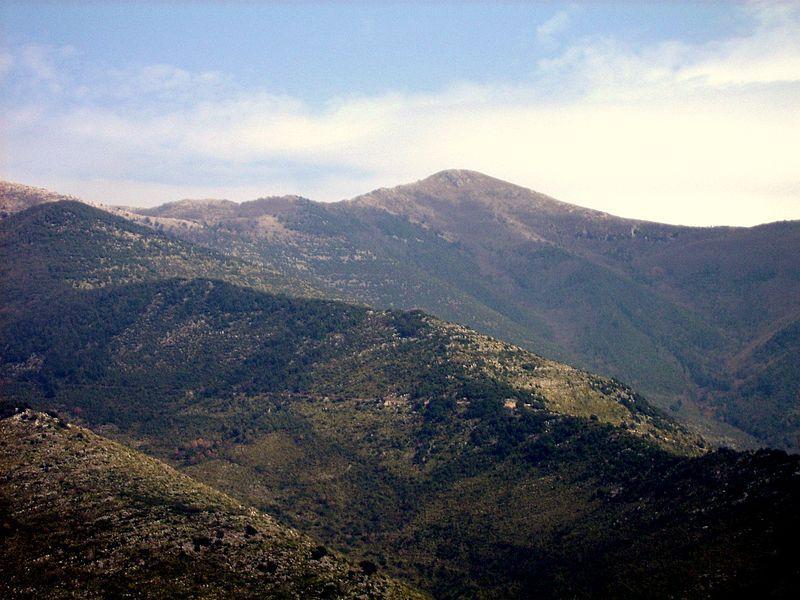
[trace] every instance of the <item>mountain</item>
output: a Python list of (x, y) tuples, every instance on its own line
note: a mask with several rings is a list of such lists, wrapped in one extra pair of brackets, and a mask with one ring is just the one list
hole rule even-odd
[[(505, 287), (509, 296), (528, 308), (551, 311), (546, 319), (560, 335), (560, 345), (568, 347), (576, 341), (583, 352), (568, 357), (593, 369), (617, 375), (637, 385), (656, 400), (683, 391), (719, 417), (755, 435), (763, 443), (796, 448), (798, 436), (795, 409), (784, 397), (800, 393), (800, 378), (784, 369), (775, 371), (774, 387), (783, 390), (783, 396), (762, 388), (760, 394), (748, 393), (740, 385), (745, 373), (772, 359), (764, 355), (764, 343), (779, 331), (796, 331), (800, 310), (800, 222), (777, 223), (751, 228), (688, 228), (629, 220), (571, 206), (507, 183), (470, 171), (447, 171), (412, 185), (377, 191), (355, 199), (353, 204), (379, 207), (439, 232), (469, 250), (479, 260), (481, 272)], [(755, 347), (762, 348), (761, 363), (753, 358)]]
[(10, 216), (41, 204), (64, 201), (69, 202), (80, 202), (160, 231), (166, 231), (200, 227), (194, 221), (167, 217), (159, 217), (142, 215), (127, 207), (88, 202), (72, 196), (55, 193), (44, 189), (0, 180), (0, 221)]
[[(0, 321), (4, 341), (2, 371), (9, 390), (17, 396), (30, 394), (32, 403), (42, 394), (51, 398), (46, 405), (75, 410), (98, 425), (105, 419), (151, 430), (158, 419), (209, 397), (279, 393), (320, 397), (381, 398), (390, 403), (409, 404), (426, 414), (483, 414), (486, 407), (499, 410), (499, 402), (522, 402), (528, 409), (554, 415), (566, 415), (624, 427), (632, 433), (678, 453), (701, 453), (703, 442), (663, 415), (623, 384), (583, 372), (421, 313), (386, 312), (330, 301), (275, 296), (208, 279), (168, 280), (87, 291), (51, 299), (48, 307)], [(118, 389), (113, 401), (105, 397), (106, 389)]]
[(0, 219), (5, 218), (12, 214), (23, 211), (31, 207), (39, 204), (64, 200), (78, 201), (75, 197), (54, 193), (47, 190), (6, 181), (0, 181)]
[(183, 201), (152, 209), (134, 209), (151, 218), (183, 219), (197, 226), (170, 230), (173, 235), (294, 276), (331, 297), (387, 308), (418, 308), (549, 356), (627, 381), (658, 405), (699, 429), (708, 438), (734, 446), (770, 445), (796, 450), (800, 441), (796, 410), (800, 379), (796, 369), (775, 367), (770, 385), (753, 384), (756, 374), (773, 361), (768, 340), (782, 331), (792, 333), (800, 319), (800, 222), (785, 222), (750, 228), (676, 226), (625, 219), (563, 203), (533, 191), (474, 172), (453, 170), (439, 173), (417, 183), (372, 192), (346, 202), (323, 204), (292, 196), (244, 202)]
[[(266, 198), (240, 204), (222, 200), (185, 200), (150, 209), (98, 207), (177, 240), (203, 246), (229, 262), (245, 263), (252, 275), (233, 281), (261, 289), (359, 302), (383, 308), (419, 308), (552, 357), (629, 382), (662, 409), (668, 410), (712, 441), (737, 447), (768, 445), (792, 449), (800, 448), (800, 421), (796, 415), (800, 377), (779, 349), (799, 343), (796, 337), (787, 339), (800, 323), (796, 300), (800, 295), (800, 224), (791, 221), (750, 228), (691, 228), (629, 220), (569, 205), (517, 186), (470, 171), (445, 171), (413, 184), (373, 192), (349, 201), (325, 205), (295, 196)], [(25, 188), (41, 202), (59, 197), (34, 188)]]
[(0, 222), (0, 253), (4, 259), (0, 267), (0, 290), (3, 300), (2, 312), (31, 309), (32, 304), (47, 303), (53, 298), (82, 289), (100, 289), (122, 284), (161, 279), (167, 277), (211, 277), (244, 285), (255, 289), (291, 291), (300, 295), (317, 295), (309, 285), (273, 270), (169, 237), (121, 217), (76, 201), (61, 201), (53, 203), (40, 204)]
[[(378, 310), (330, 300), (293, 297), (239, 283), (198, 276), (211, 253), (174, 239), (176, 258), (170, 261), (164, 235), (92, 209), (61, 202), (33, 208), (4, 220), (3, 265), (55, 259), (57, 268), (41, 270), (28, 286), (24, 279), (7, 298), (14, 309), (0, 313), (3, 396), (55, 412), (171, 465), (194, 478), (309, 534), (356, 563), (369, 565), (440, 597), (719, 596), (736, 592), (784, 595), (800, 581), (792, 547), (799, 532), (800, 460), (779, 451), (746, 452), (710, 451), (703, 442), (624, 384), (559, 363), (418, 311)], [(175, 278), (169, 269), (151, 269), (147, 277), (129, 278), (130, 265), (155, 257), (167, 264), (186, 262), (187, 277)], [(100, 286), (81, 286), (79, 273), (100, 269), (116, 275)], [(90, 254), (96, 240), (97, 218), (103, 225), (103, 253)]]
[(423, 598), (420, 594), (375, 572), (373, 564), (350, 565), (323, 546), (219, 492), (197, 482), (158, 461), (47, 414), (26, 410), (19, 412), (4, 410), (0, 424), (0, 519), (3, 534), (0, 538), (0, 592), (5, 597), (91, 598), (95, 597), (200, 598), (232, 597), (243, 598), (283, 597), (322, 598)]

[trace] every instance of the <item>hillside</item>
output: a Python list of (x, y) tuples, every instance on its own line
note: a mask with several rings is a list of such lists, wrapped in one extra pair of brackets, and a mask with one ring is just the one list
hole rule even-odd
[(763, 444), (795, 449), (800, 431), (783, 395), (799, 393), (800, 381), (792, 372), (778, 369), (777, 395), (762, 385), (756, 394), (740, 382), (760, 366), (750, 350), (798, 318), (796, 298), (800, 297), (800, 223), (781, 223), (751, 228), (692, 228), (630, 220), (566, 204), (518, 186), (470, 171), (445, 171), (413, 184), (378, 190), (343, 203), (322, 204), (295, 197), (267, 198), (246, 203), (186, 201), (140, 211), (145, 216), (191, 220), (200, 227), (171, 230), (171, 234), (285, 272), (324, 290), (327, 296), (383, 307), (419, 308), (541, 353), (630, 382), (655, 402), (720, 443), (749, 446)]
[(79, 201), (74, 197), (51, 192), (45, 189), (33, 187), (6, 181), (0, 181), (0, 220), (16, 213), (21, 212), (39, 204), (64, 200), (69, 201)]
[[(632, 282), (609, 269), (548, 246), (533, 256), (515, 257), (508, 252), (496, 259), (503, 267), (487, 266), (486, 252), (475, 252), (469, 243), (432, 223), (416, 223), (413, 219), (369, 206), (362, 198), (350, 203), (323, 205), (296, 198), (269, 198), (240, 205), (226, 205), (225, 214), (206, 215), (205, 228), (187, 231), (185, 238), (252, 260), (261, 260), (276, 269), (303, 276), (328, 290), (329, 295), (382, 307), (421, 308), (446, 319), (458, 321), (542, 353), (589, 365), (584, 355), (591, 351), (593, 368), (619, 377), (623, 374), (615, 365), (626, 364), (625, 378), (638, 384), (648, 382), (647, 390), (659, 394), (679, 394), (685, 387), (682, 363), (665, 348), (674, 331), (691, 330), (692, 314), (639, 288)], [(472, 228), (499, 240), (514, 241), (506, 232), (492, 230), (493, 219), (465, 204), (463, 214), (473, 216)], [(203, 210), (193, 203), (181, 202), (145, 212), (189, 219)], [(519, 284), (520, 273), (536, 274), (537, 286)], [(692, 335), (713, 337), (717, 332), (702, 328)], [(570, 351), (576, 345), (586, 348), (583, 353)], [(443, 209), (443, 213), (463, 212)]]
[[(294, 196), (268, 198), (242, 203), (212, 200), (185, 200), (150, 209), (106, 209), (143, 227), (158, 231), (160, 240), (184, 240), (210, 249), (217, 262), (232, 263), (193, 274), (174, 266), (154, 268), (163, 274), (219, 277), (256, 288), (359, 302), (379, 307), (420, 308), (445, 319), (462, 323), (534, 351), (627, 381), (713, 442), (746, 447), (764, 444), (796, 449), (800, 435), (794, 406), (800, 383), (795, 369), (771, 365), (782, 358), (771, 356), (769, 340), (799, 320), (795, 298), (800, 297), (800, 227), (795, 223), (779, 223), (752, 228), (689, 228), (627, 220), (563, 203), (523, 188), (470, 171), (446, 171), (414, 184), (378, 190), (349, 202), (322, 204)], [(756, 381), (765, 370), (777, 379)], [(781, 347), (798, 342), (781, 335)], [(43, 192), (40, 201), (55, 197)]]
[[(62, 388), (78, 402), (89, 403), (94, 392), (70, 392), (71, 386), (92, 387), (99, 381), (122, 388), (163, 390), (155, 396), (160, 404), (174, 398), (185, 402), (187, 389), (191, 394), (287, 392), (358, 397), (397, 396), (424, 399), (427, 391), (456, 399), (468, 389), (490, 386), (492, 399), (506, 393), (550, 412), (619, 425), (679, 452), (696, 453), (699, 440), (651, 408), (646, 401), (618, 382), (595, 376), (420, 313), (387, 312), (336, 302), (262, 293), (264, 289), (287, 288), (250, 264), (171, 239), (81, 203), (60, 202), (38, 206), (0, 223), (0, 243), (6, 271), (2, 276), (5, 303), (0, 320), (3, 343), (2, 371), (8, 382), (39, 389), (51, 397)], [(142, 402), (131, 402), (129, 406), (144, 410)]]
[(332, 302), (276, 297), (218, 282), (169, 280), (86, 292), (78, 304), (63, 303), (3, 330), (4, 382), (7, 395), (58, 411), (162, 459), (348, 554), (354, 562), (367, 561), (440, 597), (526, 597), (530, 590), (546, 597), (648, 590), (661, 595), (693, 595), (710, 584), (715, 593), (747, 586), (778, 591), (798, 577), (785, 558), (797, 531), (798, 461), (778, 452), (743, 455), (720, 451), (694, 459), (704, 448), (629, 389), (418, 313), (379, 312)]
[[(167, 411), (190, 405), (196, 398), (271, 393), (313, 394), (320, 397), (393, 398), (427, 412), (441, 411), (443, 418), (456, 409), (458, 401), (476, 393), (481, 403), (493, 404), (512, 399), (549, 413), (574, 416), (625, 427), (676, 452), (697, 453), (701, 443), (622, 384), (581, 371), (419, 313), (385, 312), (329, 301), (296, 299), (264, 294), (215, 280), (169, 280), (85, 292), (51, 300), (48, 308), (0, 322), (3, 344), (2, 372), (11, 389), (30, 390), (33, 402), (41, 392), (63, 401), (63, 408), (77, 408), (95, 422), (112, 410), (121, 418), (154, 428), (152, 421), (172, 401), (178, 403)], [(113, 406), (102, 405), (107, 387), (119, 389)], [(482, 413), (475, 400), (461, 403)], [(150, 398), (158, 404), (149, 407), (144, 399)]]
[(4, 258), (0, 267), (0, 290), (3, 300), (3, 312), (22, 307), (30, 309), (30, 303), (47, 302), (50, 298), (82, 289), (101, 289), (123, 284), (162, 279), (166, 277), (212, 277), (241, 284), (255, 289), (291, 291), (301, 295), (316, 295), (309, 285), (268, 268), (186, 243), (102, 210), (74, 201), (61, 201), (53, 203), (40, 204), (0, 222), (0, 254)]
[[(721, 595), (740, 589), (779, 594), (797, 584), (798, 574), (790, 551), (797, 536), (798, 462), (782, 453), (708, 452), (703, 442), (622, 383), (576, 369), (421, 312), (384, 311), (332, 301), (268, 293), (235, 278), (237, 264), (257, 264), (197, 248), (89, 207), (60, 202), (29, 209), (2, 222), (4, 263), (18, 269), (19, 281), (4, 288), (6, 310), (0, 313), (1, 371), (4, 396), (61, 414), (160, 459), (346, 554), (353, 563), (363, 562), (442, 597), (612, 596), (626, 594), (669, 596)], [(223, 265), (228, 282), (200, 277)], [(75, 285), (100, 271), (102, 285)], [(41, 262), (55, 267), (30, 270)]]
[[(412, 185), (377, 191), (355, 199), (352, 204), (378, 207), (440, 232), (478, 257), (482, 272), (506, 287), (510, 296), (537, 310), (551, 310), (546, 320), (562, 335), (559, 345), (574, 352), (570, 359), (596, 370), (615, 374), (646, 390), (653, 399), (686, 396), (717, 416), (755, 435), (763, 443), (794, 448), (798, 439), (797, 423), (785, 401), (765, 387), (744, 402), (739, 394), (741, 374), (773, 360), (762, 352), (759, 363), (750, 350), (800, 318), (800, 222), (785, 222), (750, 228), (691, 228), (629, 220), (565, 204), (534, 192), (470, 171), (445, 171)], [(800, 380), (786, 370), (776, 370), (775, 388), (798, 395)], [(622, 346), (636, 353), (624, 356)]]
[(199, 226), (194, 221), (167, 217), (155, 217), (145, 216), (125, 207), (108, 205), (92, 202), (88, 202), (72, 196), (57, 193), (41, 188), (0, 180), (0, 221), (4, 219), (38, 205), (62, 201), (71, 202), (80, 202), (161, 231), (177, 229), (195, 228)]
[(5, 597), (91, 598), (95, 597), (186, 598), (256, 597), (307, 598), (414, 598), (423, 596), (376, 573), (371, 566), (354, 566), (304, 536), (153, 459), (46, 414), (27, 410), (12, 415), (7, 410), (0, 421), (0, 515), (4, 533), (0, 539), (0, 592)]

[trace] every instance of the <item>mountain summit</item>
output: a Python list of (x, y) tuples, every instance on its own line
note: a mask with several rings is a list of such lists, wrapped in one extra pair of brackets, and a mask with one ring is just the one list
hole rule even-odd
[(379, 207), (395, 214), (401, 214), (416, 222), (444, 231), (459, 238), (463, 235), (473, 235), (483, 231), (487, 236), (498, 233), (498, 225), (509, 227), (511, 232), (523, 239), (542, 239), (542, 232), (536, 230), (536, 225), (546, 225), (543, 220), (578, 218), (588, 221), (613, 219), (610, 215), (561, 202), (543, 194), (474, 171), (464, 170), (446, 170), (414, 183), (388, 188), (379, 189), (353, 199), (351, 203), (361, 206)]
[(620, 236), (635, 236), (638, 228), (645, 226), (661, 232), (669, 231), (671, 227), (611, 216), (606, 213), (565, 203), (543, 194), (478, 172), (467, 170), (445, 170), (417, 182), (390, 188), (383, 188), (355, 198), (352, 202), (357, 205), (379, 207), (395, 214), (403, 215), (415, 222), (444, 231), (455, 239), (478, 236), (484, 242), (493, 239), (498, 244), (514, 239), (559, 242), (565, 235)]

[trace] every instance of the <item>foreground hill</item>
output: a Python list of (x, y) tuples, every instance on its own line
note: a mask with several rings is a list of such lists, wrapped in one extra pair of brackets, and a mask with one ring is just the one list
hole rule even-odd
[(354, 567), (304, 536), (153, 459), (46, 414), (26, 410), (0, 418), (0, 521), (4, 530), (0, 542), (0, 590), (4, 597), (29, 597), (264, 598), (414, 598), (422, 596), (373, 572), (372, 566)]
[(702, 444), (622, 384), (582, 372), (420, 313), (384, 312), (327, 301), (292, 299), (207, 280), (166, 280), (82, 292), (2, 326), (4, 385), (8, 396), (60, 411), (173, 464), (194, 477), (317, 537), (335, 548), (443, 597), (506, 597), (644, 594), (659, 596), (711, 595), (749, 589), (781, 594), (799, 581), (790, 548), (798, 533), (798, 460), (779, 452), (744, 454), (722, 451), (704, 455)]
[[(765, 444), (796, 449), (800, 433), (795, 404), (800, 387), (797, 370), (773, 365), (773, 348), (797, 345), (797, 338), (787, 339), (800, 321), (800, 224), (794, 221), (749, 228), (695, 228), (636, 221), (566, 204), (532, 191), (472, 171), (445, 171), (416, 183), (372, 192), (348, 202), (322, 204), (295, 197), (268, 198), (241, 204), (219, 201), (182, 201), (151, 209), (134, 209), (151, 218), (184, 219), (198, 227), (172, 229), (170, 233), (290, 273), (336, 297), (382, 307), (419, 308), (531, 349), (629, 382), (659, 405), (703, 428), (708, 436), (730, 444)], [(758, 375), (767, 369), (771, 382)]]

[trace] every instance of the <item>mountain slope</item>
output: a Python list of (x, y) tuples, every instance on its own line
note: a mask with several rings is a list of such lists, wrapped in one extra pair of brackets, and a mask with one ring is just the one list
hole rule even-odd
[[(755, 357), (771, 362), (773, 358), (750, 351), (799, 317), (796, 298), (800, 297), (800, 225), (784, 222), (753, 228), (689, 228), (630, 220), (565, 204), (523, 188), (470, 171), (445, 171), (413, 184), (372, 192), (351, 201), (326, 205), (293, 196), (266, 198), (241, 204), (214, 200), (186, 200), (150, 209), (111, 210), (139, 224), (209, 248), (245, 265), (244, 276), (232, 276), (230, 265), (224, 278), (262, 289), (331, 297), (380, 307), (421, 308), (447, 320), (459, 322), (549, 356), (628, 381), (660, 407), (669, 410), (717, 443), (750, 446), (765, 444), (796, 449), (798, 433), (794, 411), (800, 383), (790, 369), (777, 369), (774, 385), (747, 386), (741, 382), (763, 366)], [(204, 274), (219, 278), (220, 268)], [(39, 202), (54, 196), (40, 194)]]
[(79, 201), (74, 197), (51, 192), (45, 189), (32, 187), (6, 181), (0, 181), (0, 220), (16, 213), (20, 212), (37, 205), (44, 203), (60, 201), (64, 200), (69, 201)]
[[(797, 431), (773, 418), (753, 420), (736, 394), (731, 394), (730, 362), (747, 347), (798, 318), (800, 287), (800, 222), (785, 222), (750, 228), (690, 228), (629, 220), (565, 204), (508, 183), (469, 171), (446, 171), (412, 185), (376, 191), (353, 200), (353, 204), (379, 207), (439, 231), (480, 258), (483, 273), (502, 283), (510, 278), (509, 295), (528, 305), (557, 308), (545, 320), (563, 334), (558, 343), (574, 352), (569, 358), (595, 370), (612, 373), (636, 384), (654, 399), (690, 397), (725, 420), (757, 435), (762, 442), (794, 448)], [(798, 381), (779, 372), (778, 388), (800, 393)], [(765, 388), (760, 395), (748, 395), (749, 401), (773, 406), (776, 401)]]
[[(509, 219), (502, 215), (501, 226), (493, 229), (497, 214), (477, 210), (474, 204), (462, 205), (463, 210), (451, 210), (451, 204), (441, 206), (442, 213), (469, 215), (470, 223), (460, 223), (468, 233), (461, 236), (442, 228), (439, 221), (416, 222), (413, 209), (399, 215), (371, 207), (365, 198), (337, 205), (319, 205), (300, 198), (268, 198), (238, 206), (226, 203), (225, 210), (206, 215), (202, 203), (180, 202), (143, 213), (196, 219), (200, 213), (206, 229), (187, 231), (186, 238), (250, 258), (262, 259), (275, 268), (289, 273), (301, 266), (303, 273), (338, 297), (380, 306), (420, 307), (446, 319), (459, 321), (533, 349), (619, 376), (624, 364), (626, 379), (645, 386), (652, 393), (679, 395), (686, 387), (683, 358), (670, 348), (673, 330), (711, 338), (718, 335), (681, 308), (639, 288), (634, 282), (610, 269), (548, 245), (517, 248), (506, 230)], [(504, 250), (498, 255), (475, 251), (471, 231), (480, 231), (489, 239), (503, 240)], [(519, 239), (530, 245), (545, 241), (537, 235), (526, 235)], [(446, 182), (429, 193), (439, 200)], [(269, 219), (268, 235), (257, 225), (264, 219)]]
[[(581, 371), (418, 312), (382, 311), (330, 301), (293, 298), (208, 279), (175, 279), (159, 269), (132, 283), (124, 276), (134, 244), (106, 243), (102, 256), (86, 251), (95, 236), (80, 235), (89, 220), (28, 220), (24, 212), (1, 225), (36, 243), (3, 245), (9, 263), (24, 264), (27, 254), (55, 258), (58, 269), (42, 269), (29, 288), (22, 279), (14, 310), (0, 314), (3, 395), (57, 411), (163, 460), (341, 551), (443, 597), (699, 596), (748, 589), (777, 594), (798, 584), (791, 551), (798, 532), (798, 460), (776, 451), (753, 454), (706, 452), (700, 441), (621, 383)], [(74, 278), (101, 268), (121, 275), (88, 290), (73, 286)], [(108, 222), (111, 240), (128, 240), (128, 222)], [(190, 246), (181, 242), (175, 261), (183, 256), (195, 274)], [(59, 202), (38, 209), (74, 215), (69, 206)]]
[(476, 394), (474, 402), (494, 404), (511, 398), (556, 415), (571, 415), (621, 426), (678, 452), (698, 453), (698, 441), (622, 384), (581, 371), (419, 313), (382, 312), (331, 301), (309, 300), (269, 295), (216, 280), (168, 280), (89, 291), (51, 300), (48, 308), (0, 322), (3, 344), (2, 372), (8, 385), (35, 398), (41, 393), (64, 401), (64, 408), (80, 407), (93, 421), (107, 414), (108, 407), (94, 404), (110, 388), (118, 389), (114, 419), (125, 419), (146, 425), (172, 402), (184, 407), (199, 397), (285, 393), (351, 397), (404, 397), (419, 410), (434, 411), (425, 401), (440, 400), (444, 417), (455, 409), (454, 401)]
[(0, 254), (4, 259), (0, 267), (0, 291), (3, 296), (3, 311), (80, 289), (94, 289), (127, 283), (171, 277), (189, 277), (208, 276), (231, 281), (258, 289), (290, 291), (303, 295), (315, 295), (314, 289), (304, 283), (267, 268), (185, 243), (96, 208), (75, 201), (63, 201), (54, 203), (40, 204), (0, 222)]
[(379, 575), (367, 575), (302, 535), (212, 489), (198, 483), (155, 460), (48, 415), (28, 410), (0, 419), (0, 519), (4, 527), (0, 545), (0, 591), (6, 597), (143, 597), (152, 598), (285, 597), (322, 598), (342, 597), (411, 598), (418, 594)]
[(793, 321), (758, 343), (749, 347), (741, 354), (730, 361), (735, 381), (730, 389), (709, 399), (732, 422), (753, 429), (763, 438), (772, 439), (788, 447), (800, 447), (800, 372), (797, 358), (800, 353), (800, 321)]
[(690, 459), (682, 454), (703, 454), (689, 436), (622, 385), (569, 368), (418, 313), (387, 313), (325, 301), (284, 299), (214, 281), (167, 281), (85, 292), (81, 304), (60, 305), (7, 333), (3, 356), (29, 358), (3, 365), (6, 395), (66, 413), (180, 467), (195, 477), (316, 536), (359, 561), (368, 561), (443, 597), (616, 595), (630, 589), (659, 596), (700, 594), (707, 587), (717, 594), (745, 587), (780, 591), (799, 577), (787, 556), (797, 530), (798, 460), (777, 452), (742, 454), (725, 451)]
[[(780, 223), (752, 228), (692, 228), (629, 220), (563, 203), (546, 196), (472, 171), (441, 171), (420, 182), (372, 192), (346, 202), (325, 205), (294, 197), (268, 198), (241, 204), (188, 200), (145, 211), (141, 214), (190, 220), (200, 227), (172, 231), (175, 235), (264, 264), (325, 289), (327, 295), (383, 307), (420, 308), (542, 353), (631, 382), (662, 408), (669, 408), (715, 440), (734, 445), (770, 444), (794, 449), (797, 437), (791, 410), (778, 415), (769, 407), (786, 405), (762, 385), (758, 394), (738, 395), (730, 363), (745, 355), (744, 350), (798, 318), (796, 298), (800, 297), (800, 224)], [(799, 382), (780, 371), (778, 388), (800, 394)], [(752, 401), (765, 407), (753, 411), (755, 419), (743, 408)]]

